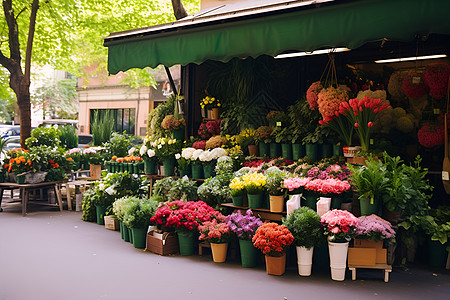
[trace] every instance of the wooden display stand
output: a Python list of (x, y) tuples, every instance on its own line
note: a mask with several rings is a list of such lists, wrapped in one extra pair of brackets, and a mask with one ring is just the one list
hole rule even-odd
[(176, 234), (172, 232), (168, 232), (158, 233), (154, 231), (147, 232), (146, 245), (146, 250), (163, 256), (178, 253), (178, 240)]
[(353, 265), (349, 264), (348, 266), (350, 271), (352, 271), (352, 280), (356, 280), (356, 269), (379, 269), (383, 270), (384, 274), (384, 282), (388, 282), (389, 280), (389, 274), (392, 270), (392, 266), (391, 265), (383, 264), (377, 264), (373, 266), (369, 266)]

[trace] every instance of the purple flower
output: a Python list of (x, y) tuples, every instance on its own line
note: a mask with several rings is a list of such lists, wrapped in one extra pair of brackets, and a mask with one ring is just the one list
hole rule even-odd
[(251, 240), (256, 231), (258, 227), (262, 225), (262, 221), (258, 217), (254, 216), (251, 210), (249, 208), (244, 215), (239, 211), (228, 216), (227, 217), (226, 222), (232, 232), (235, 232), (239, 239)]

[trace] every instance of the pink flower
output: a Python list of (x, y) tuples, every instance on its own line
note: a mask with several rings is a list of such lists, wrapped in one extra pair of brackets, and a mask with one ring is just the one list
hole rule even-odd
[(368, 122), (368, 126), (369, 128), (373, 127), (373, 122)]
[(356, 123), (355, 122), (354, 127), (358, 128), (360, 126), (358, 125), (360, 124)]

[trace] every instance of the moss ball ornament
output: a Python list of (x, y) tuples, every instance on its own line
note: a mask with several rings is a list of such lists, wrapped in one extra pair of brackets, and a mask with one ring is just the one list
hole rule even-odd
[(402, 87), (403, 80), (406, 75), (405, 73), (398, 71), (391, 75), (388, 85), (388, 91), (391, 96), (391, 98), (395, 100), (397, 103), (401, 103), (406, 102), (407, 98), (404, 93)]

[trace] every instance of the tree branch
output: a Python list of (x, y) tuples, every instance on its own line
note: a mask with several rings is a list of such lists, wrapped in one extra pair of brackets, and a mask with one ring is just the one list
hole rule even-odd
[(13, 65), (12, 62), (12, 60), (6, 57), (0, 49), (0, 64), (2, 65), (11, 73)]
[(174, 12), (175, 18), (178, 20), (188, 16), (188, 14), (185, 9), (183, 5), (181, 0), (172, 0), (172, 5)]
[(20, 64), (21, 58), (20, 52), (19, 35), (18, 27), (17, 22), (14, 16), (14, 12), (12, 6), (12, 0), (3, 0), (3, 8), (5, 17), (8, 27), (9, 46), (10, 50), (10, 59), (14, 60)]
[(32, 50), (33, 42), (35, 31), (36, 18), (37, 12), (39, 8), (39, 0), (33, 0), (30, 18), (29, 29), (27, 44), (25, 60), (25, 77), (29, 84), (30, 80), (30, 74), (31, 62)]

